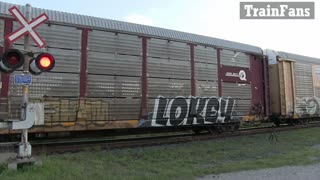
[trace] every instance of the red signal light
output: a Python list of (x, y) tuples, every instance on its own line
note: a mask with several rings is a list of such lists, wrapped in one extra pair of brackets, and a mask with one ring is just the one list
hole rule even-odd
[(10, 49), (6, 51), (5, 51), (1, 59), (0, 60), (0, 71), (7, 72), (12, 72), (17, 69), (21, 67), (23, 65), (24, 61), (24, 56), (19, 50), (15, 49)]
[(55, 62), (54, 58), (51, 54), (47, 53), (42, 53), (40, 54), (36, 57), (35, 62), (37, 66), (40, 70), (44, 72), (48, 72), (48, 71), (52, 70), (55, 64)]
[(30, 61), (30, 66), (29, 70), (31, 73), (37, 75), (42, 73), (40, 72), (47, 72), (53, 69), (55, 64), (55, 60), (53, 56), (51, 54), (47, 53), (41, 53), (34, 59)]
[(44, 68), (46, 68), (50, 67), (51, 63), (51, 60), (47, 57), (42, 57), (39, 61), (39, 65)]

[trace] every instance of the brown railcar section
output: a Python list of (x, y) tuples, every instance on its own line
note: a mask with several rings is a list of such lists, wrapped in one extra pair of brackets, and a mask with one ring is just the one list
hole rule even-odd
[(271, 102), (272, 112), (273, 116), (279, 119), (287, 119), (287, 120), (319, 117), (320, 112), (319, 99), (319, 95), (317, 91), (319, 87), (319, 72), (316, 72), (319, 65), (314, 64), (310, 62), (298, 60), (283, 58), (278, 57), (277, 64), (269, 65), (270, 89)]
[(270, 90), (272, 105), (271, 104), (272, 109), (272, 113), (278, 115), (276, 116), (290, 117), (294, 117), (295, 114), (296, 102), (294, 72), (294, 61), (280, 58), (277, 64), (274, 64), (269, 66), (269, 70), (270, 82), (272, 82)]

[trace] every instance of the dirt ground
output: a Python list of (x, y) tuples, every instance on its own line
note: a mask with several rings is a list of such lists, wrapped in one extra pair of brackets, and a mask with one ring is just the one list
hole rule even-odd
[(200, 180), (212, 180), (210, 179), (217, 180), (263, 180), (315, 180), (320, 179), (320, 164), (313, 164), (315, 165), (299, 166), (289, 166), (277, 168), (264, 169), (258, 170), (253, 170), (237, 172), (213, 175), (208, 175), (197, 179)]

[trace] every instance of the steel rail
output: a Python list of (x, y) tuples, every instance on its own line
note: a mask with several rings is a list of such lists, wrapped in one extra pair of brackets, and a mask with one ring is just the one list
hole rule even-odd
[[(136, 136), (130, 137), (126, 136), (122, 137), (113, 137), (89, 139), (77, 139), (55, 140), (50, 140), (32, 141), (33, 147), (33, 153), (37, 155), (44, 154), (64, 153), (69, 152), (92, 151), (106, 149), (113, 149), (128, 148), (159, 145), (168, 144), (181, 143), (205, 140), (226, 138), (231, 137), (245, 136), (259, 134), (267, 133), (274, 134), (281, 131), (288, 131), (300, 129), (316, 127), (320, 127), (320, 122), (315, 123), (311, 123), (306, 125), (299, 125), (291, 126), (287, 125), (278, 127), (272, 126), (267, 127), (249, 128), (240, 129), (239, 131), (219, 133), (215, 134), (206, 133), (196, 134), (191, 133), (190, 131), (186, 132), (164, 133), (155, 135), (151, 134), (142, 135), (137, 137)], [(0, 153), (3, 152), (13, 151), (17, 147), (18, 142), (6, 142), (4, 143), (0, 143)]]

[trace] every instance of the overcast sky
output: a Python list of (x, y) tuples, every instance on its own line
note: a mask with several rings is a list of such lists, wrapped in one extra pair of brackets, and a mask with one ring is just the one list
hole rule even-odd
[[(267, 48), (320, 58), (320, 23), (318, 15), (320, 0), (315, 0), (315, 19), (311, 20), (240, 20), (239, 15), (239, 8), (240, 0), (3, 0), (7, 2), (22, 5), (29, 3), (34, 7), (49, 9), (99, 17), (149, 25), (199, 34), (259, 46), (264, 49)], [(311, 1), (309, 0), (298, 0), (301, 1)], [(253, 0), (257, 2), (262, 0)]]

